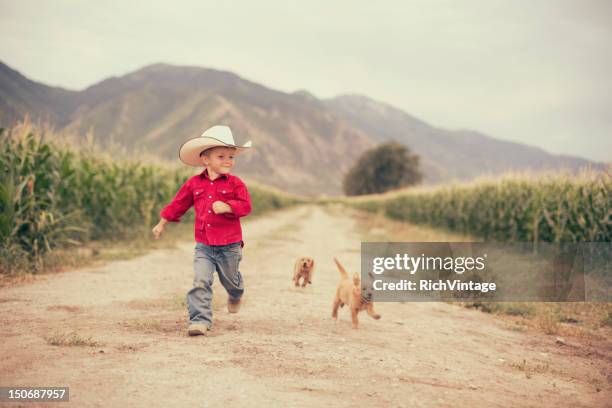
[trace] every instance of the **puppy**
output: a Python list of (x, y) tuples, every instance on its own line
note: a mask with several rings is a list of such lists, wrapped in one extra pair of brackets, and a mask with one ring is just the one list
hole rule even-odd
[(296, 287), (300, 285), (300, 278), (302, 281), (300, 286), (305, 288), (306, 284), (312, 284), (312, 278), (314, 270), (314, 260), (310, 257), (304, 256), (298, 258), (295, 263), (294, 268), (293, 281)]
[(338, 314), (338, 308), (348, 304), (351, 314), (353, 330), (358, 328), (358, 313), (365, 309), (370, 317), (378, 320), (381, 316), (374, 311), (372, 299), (372, 290), (371, 285), (361, 285), (361, 280), (359, 275), (355, 273), (352, 280), (346, 271), (335, 257), (334, 260), (340, 272), (341, 278), (337, 288), (333, 304), (332, 317), (337, 320)]

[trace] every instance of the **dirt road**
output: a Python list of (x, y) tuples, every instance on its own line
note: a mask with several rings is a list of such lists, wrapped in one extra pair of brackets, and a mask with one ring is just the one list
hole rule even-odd
[[(359, 330), (351, 330), (348, 310), (341, 309), (339, 324), (331, 321), (331, 303), (338, 275), (331, 258), (338, 257), (350, 271), (358, 271), (361, 237), (349, 212), (330, 212), (320, 207), (299, 207), (244, 223), (246, 245), (241, 269), (246, 283), (245, 301), (240, 314), (230, 315), (224, 310), (225, 294), (216, 280), (213, 330), (208, 337), (187, 337), (187, 314), (182, 301), (192, 282), (193, 242), (189, 241), (173, 249), (155, 251), (135, 259), (50, 276), (32, 284), (0, 290), (0, 386), (70, 386), (71, 406), (165, 406), (333, 406), (414, 407), (463, 406), (605, 406), (612, 398), (606, 387), (598, 392), (595, 384), (607, 383), (605, 362), (593, 357), (582, 357), (555, 343), (555, 337), (511, 331), (506, 324), (490, 315), (444, 303), (381, 303), (376, 306), (383, 319), (376, 321), (361, 313)], [(310, 255), (318, 262), (312, 286), (302, 290), (291, 286), (292, 264), (298, 255)], [(51, 346), (46, 338), (71, 333), (100, 346)]]

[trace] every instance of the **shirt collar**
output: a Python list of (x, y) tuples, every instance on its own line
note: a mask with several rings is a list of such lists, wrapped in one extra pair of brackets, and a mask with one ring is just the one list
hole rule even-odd
[[(200, 177), (203, 179), (207, 179), (210, 180), (208, 173), (207, 168), (206, 168), (200, 173)], [(222, 174), (216, 179), (221, 178), (228, 178), (228, 175), (226, 174)], [(213, 180), (211, 180), (211, 181), (215, 181)]]

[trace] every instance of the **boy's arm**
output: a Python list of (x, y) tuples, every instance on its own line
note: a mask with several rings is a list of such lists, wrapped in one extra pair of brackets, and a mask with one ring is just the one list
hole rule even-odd
[(235, 194), (235, 199), (225, 201), (231, 208), (231, 212), (224, 213), (224, 217), (231, 218), (244, 217), (250, 213), (252, 209), (250, 196), (247, 188), (245, 184), (240, 180), (234, 188)]
[(169, 222), (179, 222), (181, 217), (193, 204), (193, 195), (191, 187), (188, 179), (181, 187), (170, 204), (160, 211), (159, 215), (161, 217)]

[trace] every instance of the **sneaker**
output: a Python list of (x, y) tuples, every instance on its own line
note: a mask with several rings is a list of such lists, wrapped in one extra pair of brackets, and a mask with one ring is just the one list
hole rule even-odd
[(233, 299), (228, 297), (227, 308), (229, 313), (237, 313), (240, 309), (241, 302), (241, 298), (234, 300)]
[(188, 329), (188, 333), (190, 336), (205, 335), (209, 329), (205, 324), (199, 323), (191, 323)]

